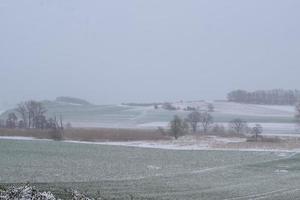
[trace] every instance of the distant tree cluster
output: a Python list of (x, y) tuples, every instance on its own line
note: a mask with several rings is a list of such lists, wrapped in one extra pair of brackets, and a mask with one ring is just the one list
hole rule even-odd
[(16, 113), (11, 111), (8, 115), (6, 120), (2, 121), (0, 121), (0, 127), (3, 128), (13, 129), (17, 128), (22, 129), (44, 129), (51, 130), (56, 132), (60, 132), (63, 130), (63, 126), (62, 117), (58, 120), (56, 117), (47, 119), (45, 115), (47, 111), (42, 104), (42, 103), (35, 101), (26, 101), (28, 102), (20, 103), (16, 109)]
[(260, 90), (252, 92), (250, 92), (243, 90), (236, 90), (229, 93), (227, 97), (228, 101), (236, 102), (241, 103), (265, 104), (274, 105), (295, 105), (300, 99), (300, 91), (298, 90), (291, 90), (276, 89), (272, 90)]
[(167, 103), (162, 104), (162, 108), (166, 110), (170, 110), (173, 111), (178, 109), (170, 103), (169, 102), (165, 102)]
[[(237, 136), (245, 136), (245, 134), (250, 134), (253, 141), (257, 141), (259, 138), (263, 138), (261, 135), (263, 131), (262, 125), (256, 123), (254, 127), (249, 127), (247, 122), (239, 118), (234, 119), (228, 123), (228, 130), (221, 124), (214, 124), (212, 115), (207, 112), (203, 112), (193, 111), (185, 118), (181, 118), (178, 116), (176, 114), (172, 120), (171, 119), (169, 133), (176, 139), (189, 133), (190, 133), (190, 130), (194, 133), (215, 134), (223, 136), (227, 134), (231, 134), (233, 133)], [(201, 127), (200, 131), (198, 131), (198, 127)], [(160, 131), (163, 132), (165, 131)]]
[(190, 125), (194, 133), (197, 132), (198, 125), (199, 123), (202, 128), (202, 131), (206, 134), (213, 123), (213, 117), (207, 112), (200, 112), (194, 111), (187, 116), (186, 120)]
[(229, 129), (233, 131), (234, 132), (239, 135), (242, 134), (250, 133), (255, 140), (256, 142), (260, 136), (261, 137), (263, 130), (262, 126), (259, 124), (255, 124), (255, 126), (251, 128), (249, 127), (247, 122), (241, 119), (237, 118), (238, 119), (233, 119), (233, 120), (229, 122)]
[(188, 106), (182, 110), (186, 111), (197, 111), (197, 108), (191, 106)]
[(183, 119), (176, 115), (175, 115), (173, 119), (170, 123), (170, 135), (174, 137), (176, 139), (180, 137), (189, 133), (189, 129), (191, 128), (193, 133), (197, 133), (198, 125), (200, 124), (203, 133), (207, 133), (211, 127), (213, 123), (213, 117), (207, 112), (199, 112), (195, 111), (190, 113), (187, 117), (188, 118)]

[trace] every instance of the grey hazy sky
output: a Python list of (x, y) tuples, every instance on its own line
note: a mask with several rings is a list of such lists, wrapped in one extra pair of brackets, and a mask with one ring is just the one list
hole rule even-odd
[(10, 101), (15, 102), (30, 99), (52, 99), (60, 95), (82, 97), (96, 103), (111, 103), (149, 101), (209, 99), (223, 99), (229, 90), (240, 88), (251, 90), (277, 88), (299, 88), (300, 62), (300, 0), (155, 0), (5, 0), (0, 0), (0, 89), (1, 95), (0, 102)]

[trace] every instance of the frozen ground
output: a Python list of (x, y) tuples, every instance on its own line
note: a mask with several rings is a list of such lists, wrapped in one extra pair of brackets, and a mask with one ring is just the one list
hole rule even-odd
[(171, 150), (212, 150), (219, 145), (224, 144), (238, 142), (245, 142), (245, 139), (239, 138), (223, 138), (214, 136), (206, 137), (196, 138), (192, 136), (185, 136), (177, 140), (159, 141), (145, 141), (123, 142), (94, 142), (72, 141), (65, 141), (68, 142), (73, 143), (94, 144), (106, 145), (117, 146), (135, 147), (144, 148), (164, 149)]
[[(256, 143), (252, 142), (247, 142), (246, 138), (232, 137), (206, 136), (195, 136), (189, 135), (181, 137), (177, 140), (173, 139), (169, 140), (153, 141), (122, 141), (118, 142), (102, 141), (96, 141), (92, 142), (88, 141), (83, 141), (65, 140), (60, 143), (71, 143), (80, 144), (99, 145), (127, 147), (149, 148), (154, 149), (177, 150), (205, 150), (238, 151), (251, 151), (258, 152), (262, 151), (277, 152), (300, 152), (300, 143), (298, 142), (298, 138), (290, 137), (282, 137), (282, 141), (280, 143), (276, 142), (260, 142)], [(12, 140), (37, 141), (54, 141), (47, 139), (38, 139), (30, 137), (3, 136), (2, 136), (0, 136), (0, 140)]]
[(298, 154), (286, 152), (251, 152), (229, 151), (187, 151), (113, 146), (107, 145), (98, 145), (67, 143), (47, 141), (30, 141), (0, 140), (0, 182), (9, 184), (29, 181), (46, 191), (50, 190), (57, 194), (63, 194), (68, 188), (79, 189), (91, 195), (99, 192), (105, 197), (117, 199), (128, 199), (132, 196), (137, 199), (174, 199), (197, 200), (235, 199), (246, 200), (250, 199), (293, 200), (299, 198), (300, 178), (300, 158)]
[(263, 105), (247, 104), (243, 104), (227, 102), (216, 102), (212, 104), (216, 107), (216, 112), (231, 114), (245, 115), (262, 116), (293, 116), (294, 114), (294, 110), (295, 110), (293, 106), (275, 106)]
[(207, 110), (207, 108), (208, 104), (212, 104), (214, 107), (216, 113), (228, 114), (235, 115), (242, 115), (263, 116), (290, 116), (294, 115), (295, 110), (293, 106), (279, 106), (267, 105), (247, 104), (243, 104), (231, 102), (217, 102), (219, 101), (212, 102), (198, 101), (200, 102), (194, 101), (196, 102), (184, 102), (174, 103), (174, 106), (183, 109), (187, 107), (192, 107), (196, 108), (200, 110)]

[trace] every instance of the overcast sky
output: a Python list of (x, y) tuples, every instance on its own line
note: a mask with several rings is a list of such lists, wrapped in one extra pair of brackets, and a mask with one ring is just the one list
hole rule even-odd
[(175, 100), (224, 99), (228, 91), (239, 88), (251, 90), (278, 88), (300, 88), (300, 0), (148, 0), (0, 0), (0, 102), (16, 102), (31, 99), (52, 99), (59, 95), (81, 97), (96, 103), (103, 104), (126, 102), (145, 102)]

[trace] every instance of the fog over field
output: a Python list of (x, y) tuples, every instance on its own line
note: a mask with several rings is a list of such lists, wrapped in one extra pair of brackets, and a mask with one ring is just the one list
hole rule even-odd
[(184, 2), (179, 0), (151, 1), (130, 0), (126, 1), (85, 1), (79, 0), (69, 1), (53, 0), (23, 1), (1, 0), (0, 5), (0, 59), (0, 88), (1, 94), (0, 107), (11, 106), (18, 102), (30, 99), (51, 99), (63, 95), (85, 98), (97, 104), (111, 104), (125, 102), (141, 102), (191, 100), (203, 99), (207, 100), (224, 99), (228, 91), (240, 88), (248, 90), (280, 88), (297, 89), (299, 84), (299, 65), (300, 41), (299, 10), (300, 2), (296, 0), (279, 1), (281, 0), (247, 1), (232, 0), (228, 1), (190, 0)]
[(245, 200), (249, 199), (294, 200), (300, 198), (300, 25), (300, 0), (294, 0), (90, 0), (0, 0), (0, 200), (79, 200), (111, 199), (118, 200), (214, 200), (218, 199)]

